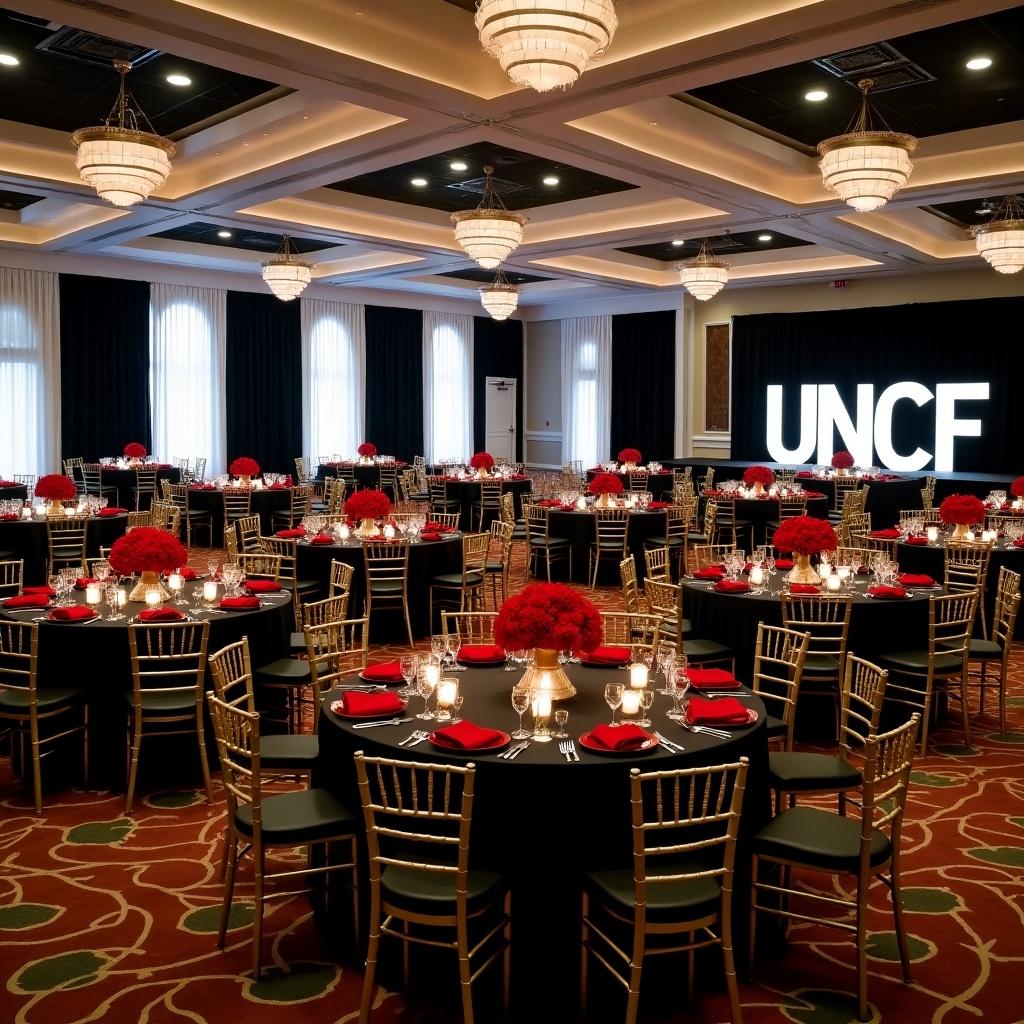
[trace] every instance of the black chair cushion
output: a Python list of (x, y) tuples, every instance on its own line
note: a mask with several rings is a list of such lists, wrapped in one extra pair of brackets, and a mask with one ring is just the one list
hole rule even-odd
[(489, 573), (500, 573), (504, 571), (504, 563), (500, 561), (496, 561), (494, 562), (487, 562), (485, 565), (485, 571)]
[(468, 573), (464, 581), (461, 573), (440, 574), (432, 577), (431, 582), (432, 586), (450, 587), (473, 586), (483, 583), (483, 577), (478, 573)]
[(568, 539), (553, 536), (549, 536), (546, 540), (542, 537), (531, 537), (530, 540), (531, 545), (542, 546), (548, 546), (552, 547), (568, 545)]
[[(720, 909), (721, 889), (717, 877), (649, 884), (646, 887), (647, 915), (651, 921), (695, 920), (714, 914)], [(632, 869), (594, 871), (585, 875), (584, 884), (588, 890), (600, 896), (618, 912), (628, 917), (632, 917), (634, 905), (634, 874)], [(692, 871), (706, 869), (708, 865), (658, 865), (667, 874), (685, 870)]]
[(281, 658), (259, 667), (255, 671), (255, 676), (278, 682), (286, 682), (294, 684), (299, 684), (309, 681), (311, 676), (309, 663), (305, 659)]
[[(395, 865), (386, 865), (382, 871), (381, 884), (383, 897), (404, 909), (434, 915), (452, 914), (455, 910), (457, 874), (453, 872), (436, 872), (422, 871)], [(500, 875), (486, 870), (472, 869), (467, 872), (467, 906), (475, 910), (478, 905), (489, 901), (507, 888), (507, 881)]]
[(298, 593), (303, 595), (318, 591), (320, 587), (320, 581), (313, 579), (298, 579), (294, 587)]
[[(144, 712), (160, 714), (178, 714), (187, 712), (195, 709), (196, 703), (194, 694), (182, 692), (163, 692), (159, 690), (142, 690), (140, 703)], [(133, 692), (128, 692), (123, 695), (126, 702), (129, 706), (133, 706)]]
[(314, 735), (271, 734), (260, 736), (260, 746), (261, 760), (264, 767), (270, 769), (290, 768), (303, 769), (310, 769), (319, 757), (319, 746), (318, 737)]
[(862, 774), (856, 767), (843, 759), (826, 754), (799, 751), (801, 752), (769, 752), (769, 776), (772, 788), (790, 791), (838, 791), (859, 786), (862, 781)]
[(689, 659), (709, 660), (715, 658), (729, 658), (732, 654), (731, 649), (725, 645), (705, 639), (699, 638), (683, 641), (684, 652)]
[[(752, 850), (754, 854), (778, 858), (833, 872), (856, 873), (859, 865), (860, 819), (856, 817), (847, 817), (815, 807), (799, 806), (785, 810), (753, 837)], [(893, 853), (889, 839), (882, 831), (872, 829), (870, 845), (870, 864), (876, 867), (885, 863)]]
[[(61, 705), (72, 705), (84, 699), (84, 692), (78, 689), (59, 687), (37, 687), (37, 704), (40, 710), (51, 710)], [(0, 709), (23, 711), (27, 712), (29, 704), (27, 691), (8, 689), (0, 689)]]
[(400, 594), (403, 589), (403, 582), (400, 580), (375, 580), (371, 582), (370, 589), (371, 593), (378, 594)]
[(804, 669), (805, 675), (826, 675), (833, 676), (837, 674), (839, 670), (839, 660), (829, 655), (819, 654), (809, 654), (805, 656)]
[[(899, 651), (880, 656), (881, 667), (889, 667), (898, 671), (902, 670), (920, 673), (926, 673), (928, 669), (929, 655), (927, 649)], [(936, 653), (934, 661), (936, 670), (943, 673), (956, 672), (962, 667), (962, 658), (958, 655)]]
[[(269, 845), (294, 845), (326, 838), (353, 834), (357, 819), (325, 789), (310, 789), (269, 796), (262, 800), (262, 840)], [(235, 826), (242, 835), (249, 836), (253, 834), (251, 805), (239, 806), (235, 819)]]
[(1003, 656), (1003, 648), (1001, 644), (993, 640), (976, 639), (972, 638), (969, 643), (969, 658), (973, 660), (1001, 660)]
[(81, 557), (84, 552), (84, 548), (80, 546), (59, 546), (52, 549), (52, 554), (54, 558), (63, 559), (76, 559)]
[(659, 536), (649, 537), (644, 540), (644, 548), (673, 547), (681, 546), (684, 543), (682, 537), (678, 536), (668, 537)]

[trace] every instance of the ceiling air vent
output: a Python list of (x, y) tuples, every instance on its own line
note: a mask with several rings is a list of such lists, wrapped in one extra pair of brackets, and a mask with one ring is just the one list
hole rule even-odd
[(818, 67), (853, 86), (859, 78), (869, 75), (875, 83), (872, 89), (873, 94), (917, 84), (933, 81), (934, 77), (910, 60), (888, 43), (881, 42), (835, 54), (812, 61)]
[[(450, 184), (446, 187), (455, 190), (480, 195), (485, 191), (487, 177), (480, 177)], [(505, 196), (526, 190), (526, 186), (504, 179), (492, 176), (491, 183), (494, 193), (500, 196)]]
[(160, 51), (110, 38), (65, 25), (36, 45), (36, 50), (80, 62), (88, 63), (109, 69), (115, 60), (128, 62), (135, 68), (158, 55)]

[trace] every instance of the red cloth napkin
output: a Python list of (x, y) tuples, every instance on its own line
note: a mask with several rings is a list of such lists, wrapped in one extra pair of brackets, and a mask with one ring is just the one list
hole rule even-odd
[(726, 697), (713, 700), (697, 696), (690, 699), (687, 711), (687, 720), (692, 724), (721, 724), (726, 725), (745, 724), (749, 721), (748, 709), (734, 698)]
[(332, 709), (345, 714), (365, 716), (399, 714), (405, 709), (405, 703), (393, 692), (383, 692), (365, 693), (357, 691), (349, 691), (342, 694), (339, 700), (332, 704)]
[(543, 499), (534, 503), (540, 507), (549, 508), (559, 508), (562, 506), (562, 502), (557, 499)]
[(489, 663), (504, 660), (505, 652), (503, 647), (493, 644), (461, 645), (458, 654), (458, 661), (471, 664), (478, 663)]
[(81, 577), (76, 579), (75, 585), (77, 589), (83, 590), (88, 586), (97, 584), (98, 582), (97, 578), (87, 577)]
[(239, 597), (227, 597), (222, 599), (219, 605), (220, 608), (226, 610), (250, 610), (260, 608), (260, 598), (253, 596), (241, 596)]
[(874, 597), (881, 598), (906, 598), (906, 590), (901, 586), (886, 586), (876, 585), (868, 589), (867, 593)]
[(720, 490), (716, 489), (710, 489), (702, 492), (705, 497), (715, 497), (715, 498), (723, 496), (724, 492)]
[(793, 567), (793, 562), (791, 559), (781, 558), (782, 559), (777, 558), (775, 561), (775, 566), (777, 570), (792, 569)]
[(5, 513), (0, 516), (0, 521), (13, 521), (18, 520), (22, 517), (17, 513)]
[(602, 645), (589, 652), (583, 652), (580, 659), (586, 664), (622, 666), (632, 659), (632, 651), (630, 647), (610, 645)]
[(259, 579), (245, 580), (244, 586), (249, 592), (254, 594), (279, 592), (282, 588), (280, 583), (273, 580)]
[(651, 737), (645, 730), (632, 723), (625, 723), (615, 727), (605, 724), (600, 725), (589, 732), (589, 739), (593, 745), (606, 749), (619, 751), (636, 750), (642, 747)]
[(291, 529), (284, 529), (280, 530), (275, 533), (275, 537), (286, 539), (304, 537), (306, 534), (306, 529), (302, 526)]
[(745, 593), (750, 591), (751, 587), (748, 582), (739, 580), (730, 580), (720, 579), (712, 589), (719, 592), (732, 593)]
[(895, 528), (884, 528), (886, 529), (873, 530), (870, 535), (872, 538), (883, 539), (897, 539), (901, 536), (899, 530)]
[(91, 607), (84, 605), (73, 605), (66, 607), (60, 607), (52, 609), (49, 613), (48, 618), (53, 621), (81, 621), (95, 617), (96, 613)]
[(182, 567), (177, 571), (184, 581), (195, 581), (198, 577), (198, 571), (190, 567)]
[(425, 528), (432, 532), (441, 534), (446, 533), (457, 532), (456, 528), (444, 524), (428, 521)]
[(807, 479), (815, 477), (813, 473), (809, 471), (800, 471), (795, 474), (795, 478)]
[(1024, 547), (1024, 537), (1013, 542), (1014, 546), (1019, 548)]
[(671, 507), (671, 503), (662, 501), (650, 501), (647, 506), (648, 510), (662, 510)]
[(908, 536), (905, 541), (905, 543), (913, 545), (924, 545), (928, 544), (928, 540), (927, 536), (922, 536), (919, 535), (915, 536)]
[(924, 574), (904, 573), (899, 576), (899, 583), (904, 586), (913, 586), (930, 587), (935, 585), (936, 581), (930, 575)]
[(368, 666), (359, 673), (364, 680), (379, 682), (400, 682), (404, 681), (400, 665), (400, 660), (395, 660)]
[(813, 499), (822, 498), (826, 496), (821, 492), (806, 490), (805, 488), (804, 493), (808, 498)]
[(790, 585), (790, 592), (797, 595), (804, 594), (820, 594), (820, 587), (816, 585), (795, 583)]
[(197, 490), (206, 491), (215, 489), (215, 485), (211, 483), (198, 483), (190, 486), (189, 490)]
[(176, 608), (172, 607), (159, 607), (155, 608), (148, 608), (139, 613), (138, 617), (140, 621), (147, 622), (165, 622), (180, 621), (185, 618), (184, 614)]
[(33, 585), (29, 586), (23, 586), (22, 591), (23, 595), (32, 595), (39, 596), (44, 595), (48, 597), (52, 597), (56, 596), (56, 591), (47, 585)]
[(437, 541), (441, 539), (440, 533), (430, 532), (424, 532), (420, 534), (420, 539), (426, 541)]
[(0, 480), (0, 487), (15, 487), (20, 486), (16, 481)]
[(716, 580), (721, 580), (725, 575), (725, 569), (719, 566), (710, 566), (696, 571), (693, 575), (695, 579)]
[(473, 750), (498, 744), (505, 738), (505, 734), (497, 730), (479, 726), (467, 720), (433, 731), (432, 740), (436, 745), (449, 747), (456, 749)]
[(98, 511), (98, 516), (103, 517), (110, 517), (118, 515), (127, 514), (128, 509), (119, 507), (111, 507), (109, 506)]
[(735, 689), (740, 688), (741, 684), (729, 671), (715, 668), (706, 669), (694, 668), (688, 668), (686, 674), (690, 681), (691, 686), (697, 689)]
[(320, 545), (328, 545), (334, 543), (334, 538), (332, 535), (324, 533), (319, 533), (309, 539), (309, 544)]
[(3, 603), (3, 607), (8, 608), (44, 608), (48, 607), (51, 597), (43, 593), (36, 594), (32, 593), (27, 593), (6, 599)]

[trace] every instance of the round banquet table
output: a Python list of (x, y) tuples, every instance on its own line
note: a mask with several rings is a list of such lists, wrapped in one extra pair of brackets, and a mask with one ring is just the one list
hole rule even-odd
[[(736, 520), (751, 522), (754, 546), (763, 545), (767, 540), (768, 522), (777, 522), (779, 517), (779, 500), (771, 497), (739, 499), (735, 502)], [(806, 514), (815, 518), (828, 519), (828, 502), (824, 495), (810, 492), (806, 505)], [(698, 510), (698, 526), (702, 521), (706, 496), (702, 495)], [(717, 500), (728, 499), (728, 495), (718, 492), (711, 492)], [(744, 536), (739, 536), (738, 541), (743, 542)]]
[[(586, 511), (553, 509), (549, 517), (549, 532), (551, 536), (568, 539), (572, 550), (572, 580), (589, 584), (588, 563), (590, 547), (595, 538), (596, 518), (592, 509)], [(627, 538), (629, 548), (634, 557), (638, 579), (642, 579), (645, 573), (644, 542), (649, 537), (664, 536), (666, 529), (666, 518), (663, 510), (633, 511), (630, 516)], [(610, 556), (602, 559), (598, 580), (619, 582), (618, 565)], [(565, 562), (561, 561), (552, 564), (552, 580), (558, 578), (558, 574), (566, 573)], [(546, 567), (542, 556), (538, 564), (538, 578), (546, 579)]]
[[(251, 493), (250, 514), (259, 515), (261, 534), (268, 535), (274, 530), (272, 519), (273, 513), (290, 509), (292, 488), (285, 486), (275, 486), (261, 489), (252, 489)], [(211, 513), (213, 521), (213, 546), (220, 546), (223, 542), (224, 513), (223, 492), (220, 488), (193, 487), (189, 491), (189, 506), (191, 511), (205, 511)]]
[(27, 487), (22, 484), (12, 484), (9, 486), (0, 486), (0, 500), (27, 500)]
[[(100, 618), (84, 622), (40, 622), (38, 673), (41, 685), (78, 687), (88, 692), (90, 786), (123, 790), (126, 780), (126, 706), (123, 695), (132, 689), (128, 625), (146, 605), (133, 601), (124, 606), (124, 619), (113, 621)], [(253, 611), (196, 613), (195, 619), (210, 621), (208, 654), (247, 636), (254, 668), (288, 654), (290, 631), (294, 628), (291, 592), (262, 595), (267, 604)], [(200, 778), (194, 740), (187, 736), (144, 742), (140, 763), (140, 773), (157, 772), (163, 759), (162, 776), (175, 786), (197, 782)], [(62, 775), (77, 783), (80, 776), (77, 742), (61, 743)], [(24, 623), (46, 613), (36, 609), (11, 610), (0, 607), (0, 617)], [(217, 750), (209, 727), (206, 738), (209, 763), (217, 765)], [(72, 595), (78, 604), (85, 604), (85, 593), (75, 590)], [(196, 584), (188, 583), (186, 593)]]
[[(14, 559), (21, 558), (24, 562), (24, 584), (29, 585), (45, 583), (48, 549), (46, 522), (39, 517), (29, 520), (19, 519), (0, 522), (0, 550), (14, 552)], [(108, 547), (126, 532), (127, 518), (126, 512), (109, 516), (96, 515), (89, 518), (86, 534), (86, 557), (99, 557), (99, 547)]]
[[(898, 524), (900, 511), (921, 508), (921, 490), (924, 484), (923, 477), (894, 477), (886, 480), (876, 479), (863, 481), (869, 489), (865, 510), (872, 515), (872, 527), (884, 528)], [(826, 495), (830, 509), (837, 510), (835, 485), (833, 479), (819, 479), (815, 477), (802, 477), (798, 474), (797, 479), (806, 489), (820, 491)]]
[[(322, 481), (329, 476), (340, 476), (339, 470), (343, 467), (347, 468), (352, 467), (354, 478), (361, 487), (368, 488), (378, 488), (380, 480), (380, 466), (376, 463), (367, 465), (354, 462), (341, 462), (339, 463), (321, 463), (318, 467), (316, 477), (317, 481)], [(399, 472), (408, 466), (406, 462), (396, 461), (393, 465), (394, 469)]]
[[(642, 477), (646, 483), (645, 489), (658, 499), (671, 500), (673, 489), (674, 474), (671, 470), (657, 473), (637, 472), (632, 474), (621, 472), (613, 474), (618, 477), (628, 492), (631, 478)], [(587, 482), (591, 481), (598, 475), (608, 472), (600, 469), (588, 469), (586, 475)]]
[[(742, 845), (767, 819), (770, 810), (766, 776), (767, 750), (763, 703), (747, 691), (741, 702), (759, 712), (757, 725), (732, 729), (729, 740), (688, 733), (666, 716), (669, 700), (657, 695), (651, 713), (653, 728), (683, 745), (684, 753), (670, 754), (660, 747), (643, 754), (603, 755), (586, 751), (577, 737), (610, 718), (602, 693), (606, 681), (629, 681), (623, 669), (566, 666), (578, 692), (572, 700), (555, 704), (569, 711), (567, 731), (576, 741), (581, 763), (566, 763), (556, 741), (532, 744), (512, 761), (501, 760), (496, 753), (465, 755), (435, 749), (427, 741), (409, 749), (397, 745), (423, 722), (358, 730), (329, 709), (337, 693), (326, 696), (320, 713), (320, 756), (312, 784), (329, 788), (348, 808), (360, 807), (352, 753), (432, 763), (473, 763), (477, 766), (471, 845), (471, 864), (506, 874), (512, 885), (512, 1018), (537, 1022), (537, 995), (543, 992), (545, 1020), (576, 1018), (581, 875), (588, 870), (632, 866), (629, 768), (654, 771), (734, 762), (743, 755), (751, 760), (744, 800), (734, 897), (735, 947), (739, 963), (746, 963), (749, 864)], [(510, 702), (511, 689), (522, 672), (506, 672), (501, 668), (472, 668), (456, 674), (464, 697), (463, 717), (478, 724), (513, 732), (517, 719)], [(381, 982), (396, 976), (390, 972), (397, 943), (382, 944)], [(413, 698), (406, 715), (422, 710), (422, 699)], [(716, 950), (708, 963), (721, 968)], [(451, 964), (438, 962), (440, 970), (450, 972)], [(360, 891), (368, 898), (368, 883)]]
[[(459, 572), (461, 565), (461, 534), (455, 533), (436, 541), (415, 540), (410, 545), (408, 592), (409, 615), (414, 637), (430, 636), (429, 593), (430, 581), (436, 575)], [(298, 579), (318, 579), (323, 597), (328, 593), (332, 561), (337, 560), (353, 566), (355, 570), (349, 604), (349, 617), (361, 616), (365, 595), (363, 544), (359, 539), (337, 540), (332, 544), (314, 545), (300, 539), (296, 545)], [(408, 642), (402, 613), (388, 608), (373, 615), (371, 625), (371, 643), (383, 643), (394, 641)]]
[[(103, 487), (117, 487), (116, 502), (110, 502), (126, 508), (135, 509), (134, 489), (137, 484), (137, 471), (133, 468), (122, 468), (106, 466), (98, 466), (101, 470), (101, 482)], [(175, 484), (180, 482), (181, 470), (166, 464), (154, 464), (140, 467), (141, 469), (157, 469), (157, 493), (160, 494), (160, 480), (166, 480)], [(76, 469), (76, 478), (82, 478)]]
[[(481, 481), (474, 479), (463, 479), (451, 478), (446, 480), (445, 492), (448, 499), (460, 502), (460, 524), (465, 531), (476, 531), (478, 523), (478, 512), (474, 515), (473, 504), (479, 502), (481, 497)], [(516, 517), (522, 517), (522, 495), (531, 492), (533, 484), (532, 478), (520, 475), (503, 481), (502, 493), (512, 493)]]

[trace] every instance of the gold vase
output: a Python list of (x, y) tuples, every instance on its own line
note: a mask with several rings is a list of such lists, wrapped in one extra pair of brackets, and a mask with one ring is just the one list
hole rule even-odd
[(362, 518), (359, 527), (355, 530), (358, 536), (366, 538), (377, 536), (379, 532), (374, 518)]
[(951, 538), (954, 541), (966, 540), (966, 536), (970, 528), (970, 524), (959, 523), (955, 525)]
[(760, 482), (755, 482), (753, 486), (753, 494), (758, 497), (764, 494), (764, 485)]
[(601, 493), (598, 497), (594, 507), (603, 508), (611, 507), (612, 503), (612, 496), (608, 493)]
[(170, 595), (163, 587), (158, 573), (154, 571), (143, 571), (140, 579), (128, 596), (129, 601), (145, 603), (147, 592), (154, 589), (158, 591), (161, 597), (161, 602), (169, 599)]
[(476, 470), (474, 474), (477, 479), (486, 479), (489, 475), (489, 471), (485, 468), (481, 467)]
[(251, 488), (252, 482), (251, 476), (243, 475), (239, 477), (240, 483), (240, 487), (245, 488)]
[(559, 663), (557, 650), (535, 647), (532, 661), (517, 685), (528, 689), (534, 694), (546, 693), (552, 701), (569, 699), (576, 695), (576, 690)]
[(791, 583), (817, 585), (821, 584), (821, 578), (810, 564), (810, 556), (806, 554), (794, 553), (794, 567), (787, 575), (786, 579)]
[(64, 507), (60, 499), (50, 499), (48, 503), (46, 516), (64, 515)]

